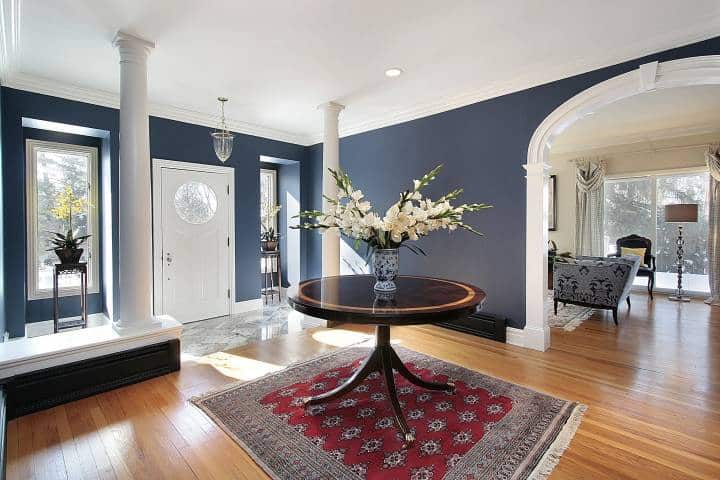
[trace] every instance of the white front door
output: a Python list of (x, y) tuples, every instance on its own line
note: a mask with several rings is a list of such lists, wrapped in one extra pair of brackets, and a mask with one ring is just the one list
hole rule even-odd
[(183, 323), (230, 314), (230, 202), (228, 174), (162, 167), (161, 172), (161, 207), (162, 313), (173, 317)]

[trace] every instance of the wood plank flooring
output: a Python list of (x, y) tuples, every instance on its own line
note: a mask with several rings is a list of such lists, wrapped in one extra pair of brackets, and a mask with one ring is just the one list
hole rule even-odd
[[(435, 327), (409, 327), (393, 329), (393, 338), (405, 346), (522, 385), (590, 406), (577, 434), (550, 478), (555, 479), (720, 479), (720, 307), (711, 308), (698, 301), (687, 304), (672, 303), (658, 294), (654, 303), (643, 295), (633, 295), (630, 313), (623, 306), (619, 327), (614, 327), (609, 315), (601, 313), (587, 320), (572, 333), (553, 329), (552, 348), (543, 354)], [(361, 328), (313, 329), (201, 358), (183, 358), (182, 371), (13, 420), (8, 427), (8, 479), (195, 479), (256, 479), (267, 478), (249, 456), (187, 400), (193, 396), (237, 380), (246, 380), (360, 339), (369, 330)]]

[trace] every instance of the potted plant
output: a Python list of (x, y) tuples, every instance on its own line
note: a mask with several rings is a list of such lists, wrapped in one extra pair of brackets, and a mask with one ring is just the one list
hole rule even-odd
[(372, 258), (373, 271), (376, 278), (375, 292), (388, 293), (396, 291), (395, 279), (399, 269), (399, 248), (404, 246), (416, 254), (426, 254), (419, 246), (406, 244), (441, 229), (452, 231), (461, 228), (478, 235), (483, 234), (463, 222), (463, 215), (468, 212), (476, 212), (490, 207), (490, 205), (475, 203), (464, 203), (458, 206), (450, 205), (462, 194), (462, 189), (456, 189), (435, 200), (423, 196), (421, 190), (431, 182), (441, 170), (442, 164), (424, 175), (421, 179), (413, 181), (413, 188), (401, 192), (399, 201), (395, 203), (382, 215), (375, 212), (370, 202), (365, 200), (362, 191), (354, 188), (348, 175), (341, 170), (329, 170), (338, 188), (338, 198), (325, 198), (331, 206), (328, 211), (303, 211), (298, 216), (308, 220), (293, 228), (316, 229), (326, 234), (341, 233), (353, 239), (357, 250), (363, 241), (367, 248), (367, 259)]
[(50, 240), (52, 247), (47, 251), (54, 251), (62, 264), (69, 264), (78, 263), (85, 249), (79, 248), (91, 235), (79, 235), (73, 229), (73, 212), (78, 212), (84, 210), (88, 205), (87, 201), (84, 197), (76, 196), (71, 187), (68, 186), (56, 196), (55, 205), (50, 211), (58, 220), (66, 221), (68, 225), (68, 229), (66, 233), (52, 232), (53, 236)]
[(281, 209), (281, 205), (271, 205), (267, 204), (263, 210), (261, 225), (261, 250), (267, 252), (276, 251), (278, 247), (280, 235), (275, 230), (273, 226), (275, 223), (275, 218)]
[(263, 225), (263, 229), (261, 233), (261, 249), (265, 252), (276, 251), (278, 247), (279, 241), (279, 236), (272, 227), (266, 229)]

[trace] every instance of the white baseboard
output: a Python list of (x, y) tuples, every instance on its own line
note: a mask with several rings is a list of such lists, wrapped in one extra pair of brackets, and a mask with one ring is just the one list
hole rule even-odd
[[(257, 299), (253, 299), (237, 302), (233, 304), (232, 309), (232, 314), (239, 314), (261, 309), (264, 304), (262, 297)], [(281, 297), (284, 303), (287, 298), (287, 293), (288, 289), (285, 287), (281, 287)], [(273, 304), (277, 306), (277, 302)]]
[(544, 328), (528, 328), (520, 329), (512, 327), (506, 327), (506, 343), (521, 347), (540, 351), (544, 351), (548, 349), (550, 345), (550, 332), (549, 327), (545, 326)]
[(242, 301), (234, 303), (232, 310), (232, 314), (239, 314), (257, 310), (262, 308), (262, 299), (258, 298), (259, 299), (254, 299)]
[(517, 346), (524, 347), (524, 330), (512, 327), (506, 327), (506, 343)]

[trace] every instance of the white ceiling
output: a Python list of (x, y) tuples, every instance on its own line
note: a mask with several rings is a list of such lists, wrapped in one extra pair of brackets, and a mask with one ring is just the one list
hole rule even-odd
[[(149, 94), (152, 104), (178, 107), (201, 116), (217, 115), (216, 96), (229, 96), (228, 113), (239, 130), (271, 132), (267, 135), (310, 143), (319, 139), (321, 117), (315, 107), (330, 100), (347, 105), (341, 117), (341, 133), (349, 134), (434, 113), (656, 51), (720, 34), (720, 1), (634, 0), (499, 1), (457, 0), (451, 2), (432, 0), (255, 0), (2, 0), (5, 19), (4, 44), (13, 46), (12, 14), (20, 4), (17, 48), (6, 56), (4, 84), (46, 91), (51, 83), (74, 86), (66, 89), (67, 95), (102, 99), (119, 91), (117, 55), (110, 43), (117, 29), (157, 42), (149, 64)], [(394, 79), (385, 78), (383, 71), (392, 65), (402, 67), (406, 74)]]
[(630, 144), (720, 131), (720, 86), (694, 86), (648, 92), (624, 99), (607, 106), (571, 125), (554, 140), (552, 148), (553, 153), (579, 152), (609, 146)]

